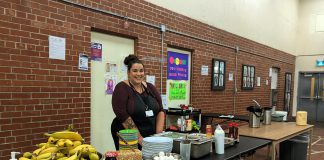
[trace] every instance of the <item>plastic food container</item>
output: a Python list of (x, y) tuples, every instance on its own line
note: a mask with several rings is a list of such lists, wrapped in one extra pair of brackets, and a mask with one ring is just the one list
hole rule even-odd
[(282, 114), (272, 114), (271, 120), (274, 121), (278, 122), (282, 122), (284, 117), (284, 115)]

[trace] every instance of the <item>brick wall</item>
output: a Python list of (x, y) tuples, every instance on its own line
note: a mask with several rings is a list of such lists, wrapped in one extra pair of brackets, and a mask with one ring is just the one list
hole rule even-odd
[[(35, 150), (35, 144), (45, 141), (44, 132), (61, 130), (69, 124), (73, 123), (75, 127), (89, 143), (90, 131), (90, 71), (78, 71), (78, 56), (79, 52), (90, 54), (91, 31), (98, 31), (136, 38), (136, 54), (142, 57), (152, 57), (159, 58), (161, 53), (161, 35), (158, 29), (129, 20), (129, 28), (123, 28), (124, 19), (112, 15), (63, 2), (59, 0), (12, 0), (8, 1), (0, 0), (0, 7), (0, 132), (0, 159), (9, 159), (10, 152), (14, 150), (22, 152)], [(80, 0), (75, 2), (125, 16), (156, 25), (165, 24), (167, 28), (213, 42), (217, 42), (231, 46), (238, 46), (241, 50), (238, 55), (238, 73), (237, 78), (238, 92), (236, 96), (236, 112), (242, 114), (246, 114), (245, 108), (251, 104), (251, 98), (259, 100), (262, 105), (269, 105), (270, 86), (266, 86), (264, 81), (268, 76), (269, 68), (273, 66), (280, 68), (279, 76), (278, 101), (278, 108), (283, 108), (284, 78), (285, 72), (294, 72), (294, 63), (295, 57), (291, 55), (213, 27), (153, 5), (141, 0)], [(235, 50), (203, 41), (166, 31), (164, 39), (164, 54), (169, 46), (174, 46), (187, 49), (192, 51), (191, 103), (196, 107), (203, 109), (203, 112), (212, 112), (233, 113), (233, 93), (234, 81), (228, 81), (228, 73), (226, 77), (226, 89), (222, 91), (211, 91), (211, 78), (212, 58), (222, 59), (226, 61), (226, 73), (235, 71)], [(261, 87), (256, 87), (252, 90), (246, 91), (241, 91), (241, 72), (242, 64), (254, 65), (256, 69), (256, 77), (261, 77), (262, 82)], [(66, 38), (66, 60), (56, 60), (48, 58), (48, 35), (58, 36)], [(160, 89), (160, 64), (156, 61), (145, 60), (147, 71), (156, 76), (157, 89)], [(200, 76), (200, 65), (209, 65), (209, 76)], [(166, 66), (165, 62), (163, 73), (163, 84), (165, 84)], [(162, 90), (165, 94), (165, 85)]]

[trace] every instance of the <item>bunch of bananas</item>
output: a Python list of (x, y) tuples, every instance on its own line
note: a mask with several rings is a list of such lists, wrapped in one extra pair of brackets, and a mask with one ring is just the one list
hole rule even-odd
[(75, 132), (68, 130), (64, 130), (66, 131), (60, 131), (52, 133), (51, 134), (47, 133), (44, 135), (49, 136), (47, 143), (42, 143), (35, 145), (39, 148), (37, 149), (31, 153), (32, 152), (25, 152), (22, 157), (19, 158), (19, 160), (99, 160), (99, 157), (95, 148), (92, 146), (88, 144), (83, 144), (83, 139), (81, 135), (77, 132)]

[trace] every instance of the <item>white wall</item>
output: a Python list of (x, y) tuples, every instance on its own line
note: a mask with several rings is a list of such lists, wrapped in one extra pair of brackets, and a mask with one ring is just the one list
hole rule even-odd
[(323, 72), (324, 68), (315, 66), (317, 59), (324, 59), (324, 29), (320, 27), (324, 24), (324, 19), (318, 18), (324, 16), (324, 0), (300, 0), (298, 31), (297, 34), (298, 40), (296, 44), (296, 56), (297, 54), (295, 65), (295, 76), (293, 104), (293, 115), (295, 115), (297, 107), (298, 79), (298, 75), (300, 71), (316, 71)]
[(324, 71), (324, 67), (316, 67), (316, 60), (319, 59), (323, 60), (324, 59), (324, 55), (321, 55), (317, 56), (297, 56), (296, 59), (296, 63), (294, 79), (295, 79), (294, 86), (294, 91), (293, 104), (293, 108), (292, 112), (294, 116), (296, 114), (297, 104), (298, 82), (299, 78), (298, 80), (299, 72), (301, 71), (305, 72), (310, 71), (315, 71), (322, 72)]
[(324, 23), (324, 0), (300, 0), (300, 4), (299, 15), (300, 19), (299, 20), (298, 35), (298, 39), (297, 43), (296, 48), (297, 55), (311, 55), (324, 54), (324, 31), (323, 27)]
[(295, 45), (298, 17), (298, 0), (148, 0), (146, 1), (155, 4), (200, 21), (235, 34), (283, 51), (287, 52), (291, 54), (295, 54)]

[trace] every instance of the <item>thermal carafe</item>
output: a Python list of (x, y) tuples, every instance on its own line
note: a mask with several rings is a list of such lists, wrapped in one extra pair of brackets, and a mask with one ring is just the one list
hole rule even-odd
[(264, 108), (263, 115), (263, 123), (267, 125), (270, 124), (271, 124), (272, 109), (271, 107), (264, 107), (263, 110)]
[(256, 128), (260, 127), (260, 119), (263, 114), (262, 113), (262, 109), (260, 107), (256, 106), (249, 106), (251, 107), (247, 107), (247, 109), (249, 112), (249, 127), (252, 128)]

